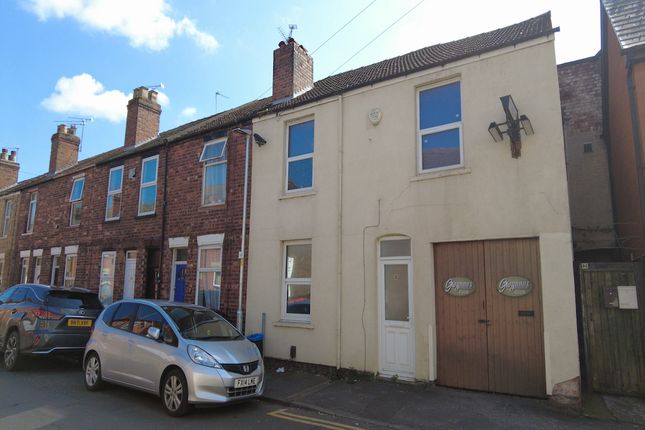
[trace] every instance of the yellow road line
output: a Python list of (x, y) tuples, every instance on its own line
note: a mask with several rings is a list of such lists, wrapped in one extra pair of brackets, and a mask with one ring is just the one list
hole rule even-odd
[(360, 428), (330, 421), (287, 412), (287, 409), (281, 409), (268, 413), (268, 415), (281, 419), (317, 426), (332, 430), (360, 430)]

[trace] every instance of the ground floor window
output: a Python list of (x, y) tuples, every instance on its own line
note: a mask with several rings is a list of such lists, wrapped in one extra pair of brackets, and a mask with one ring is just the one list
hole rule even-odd
[(288, 242), (284, 244), (283, 278), (282, 287), (282, 319), (287, 320), (310, 321), (311, 317), (311, 263), (312, 245), (310, 241), (300, 241), (296, 242)]
[(29, 262), (30, 258), (28, 257), (25, 257), (21, 258), (21, 268), (20, 283), (27, 283), (28, 279), (28, 274)]
[(34, 272), (33, 279), (34, 283), (39, 284), (40, 284), (41, 271), (42, 263), (42, 257), (34, 257)]
[(100, 301), (105, 305), (109, 304), (113, 302), (114, 274), (115, 268), (116, 252), (112, 251), (110, 252), (102, 252), (100, 277), (99, 296)]
[(75, 287), (75, 280), (77, 265), (77, 254), (72, 254), (70, 255), (66, 255), (65, 268), (64, 277), (64, 281), (63, 285), (66, 287)]
[(57, 255), (52, 256), (51, 270), (50, 285), (55, 286), (57, 285), (57, 282), (60, 269), (60, 257)]
[(197, 304), (216, 310), (220, 310), (221, 280), (221, 270), (222, 248), (218, 245), (211, 245), (199, 247), (198, 261), (197, 292)]

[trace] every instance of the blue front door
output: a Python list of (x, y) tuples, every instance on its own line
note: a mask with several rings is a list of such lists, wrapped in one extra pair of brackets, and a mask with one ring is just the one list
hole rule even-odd
[(175, 271), (174, 296), (173, 300), (176, 302), (185, 302), (185, 272), (186, 266), (185, 262), (180, 264), (175, 264)]

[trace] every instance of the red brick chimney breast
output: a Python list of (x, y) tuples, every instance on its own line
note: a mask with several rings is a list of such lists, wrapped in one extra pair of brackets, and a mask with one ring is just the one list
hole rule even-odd
[(78, 155), (80, 143), (80, 139), (76, 134), (76, 126), (67, 127), (64, 123), (57, 126), (57, 132), (51, 136), (51, 148), (49, 169), (49, 173), (53, 173), (61, 170), (78, 162)]
[(126, 122), (125, 141), (125, 146), (131, 146), (153, 138), (158, 135), (161, 111), (161, 107), (157, 101), (157, 97), (158, 93), (145, 87), (139, 87), (134, 90), (132, 99), (129, 102), (127, 108), (128, 109)]
[(308, 53), (306, 49), (291, 37), (287, 42), (281, 41), (278, 48), (273, 53), (274, 58), (273, 67), (273, 92), (272, 99), (274, 103), (290, 99), (307, 91), (313, 87), (313, 59)]

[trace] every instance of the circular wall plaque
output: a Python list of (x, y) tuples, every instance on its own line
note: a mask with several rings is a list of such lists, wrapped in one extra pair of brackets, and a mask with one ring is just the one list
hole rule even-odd
[(472, 294), (475, 290), (475, 284), (469, 278), (461, 277), (448, 278), (444, 284), (444, 292), (452, 296), (461, 297), (466, 296)]
[(368, 117), (371, 123), (375, 126), (379, 124), (382, 118), (383, 114), (380, 108), (372, 108), (368, 114)]
[(511, 276), (500, 279), (497, 285), (497, 291), (501, 294), (505, 296), (512, 297), (521, 297), (529, 294), (532, 290), (533, 286), (529, 279), (523, 277), (517, 276)]

